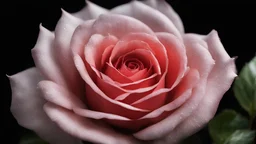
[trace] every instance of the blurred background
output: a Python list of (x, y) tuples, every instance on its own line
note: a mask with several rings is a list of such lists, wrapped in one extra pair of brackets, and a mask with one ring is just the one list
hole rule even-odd
[[(237, 57), (236, 63), (238, 73), (244, 64), (252, 59), (256, 52), (255, 41), (255, 26), (254, 19), (256, 18), (255, 11), (255, 4), (251, 1), (235, 1), (213, 0), (167, 0), (167, 1), (181, 17), (185, 28), (185, 32), (203, 34), (208, 34), (212, 29), (216, 29), (226, 50), (231, 57)], [(39, 25), (41, 22), (43, 26), (50, 30), (54, 30), (55, 26), (61, 15), (61, 8), (68, 12), (76, 12), (85, 6), (85, 0), (35, 0), (31, 1), (16, 1), (14, 4), (14, 15), (10, 18), (13, 20), (11, 29), (10, 30), (11, 35), (8, 39), (12, 41), (5, 49), (4, 72), (4, 101), (1, 102), (4, 106), (4, 120), (6, 120), (4, 127), (4, 137), (9, 141), (8, 144), (17, 144), (24, 129), (18, 125), (16, 121), (12, 116), (9, 110), (11, 101), (11, 91), (8, 80), (5, 74), (12, 75), (35, 65), (34, 64), (31, 55), (31, 50), (34, 46), (36, 42), (39, 30)], [(221, 102), (217, 113), (226, 108), (231, 108), (247, 116), (247, 114), (238, 104), (234, 96), (231, 88), (224, 96)], [(106, 8), (110, 9), (121, 4), (129, 2), (129, 0), (90, 0), (94, 3)], [(207, 128), (206, 127), (199, 132), (198, 133), (199, 137), (202, 138), (203, 143), (211, 143)], [(12, 138), (7, 138), (9, 136)]]

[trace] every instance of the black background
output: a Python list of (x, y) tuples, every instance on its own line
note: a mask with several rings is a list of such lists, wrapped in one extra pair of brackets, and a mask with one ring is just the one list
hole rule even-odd
[[(12, 28), (10, 29), (11, 37), (7, 38), (12, 42), (7, 47), (3, 48), (5, 57), (4, 64), (4, 101), (1, 102), (4, 106), (4, 120), (6, 120), (4, 127), (4, 137), (9, 140), (8, 144), (16, 144), (18, 141), (23, 130), (12, 116), (9, 110), (11, 101), (11, 90), (9, 85), (9, 81), (5, 74), (11, 75), (21, 71), (34, 65), (31, 55), (31, 50), (36, 42), (39, 30), (39, 24), (42, 23), (44, 27), (53, 30), (57, 22), (61, 15), (61, 8), (69, 12), (75, 12), (81, 9), (85, 4), (84, 0), (64, 0), (35, 0), (31, 1), (18, 1), (14, 3), (14, 14), (11, 18), (12, 20)], [(190, 32), (202, 34), (208, 34), (213, 29), (217, 30), (224, 47), (231, 57), (238, 56), (236, 63), (238, 72), (240, 72), (242, 66), (254, 56), (256, 51), (255, 42), (255, 26), (254, 19), (256, 18), (255, 11), (255, 6), (252, 1), (238, 1), (212, 0), (171, 0), (173, 1), (168, 1), (180, 16), (182, 18), (185, 29), (186, 32)], [(230, 89), (224, 96), (220, 104), (218, 111), (219, 112), (225, 108), (232, 108), (246, 115), (246, 114), (239, 106), (232, 93), (232, 89)], [(129, 2), (129, 0), (90, 0), (93, 2), (101, 6), (109, 9), (124, 3)], [(204, 143), (209, 143), (209, 136), (207, 132), (207, 127), (198, 133), (204, 138)], [(8, 135), (11, 138), (7, 138)]]

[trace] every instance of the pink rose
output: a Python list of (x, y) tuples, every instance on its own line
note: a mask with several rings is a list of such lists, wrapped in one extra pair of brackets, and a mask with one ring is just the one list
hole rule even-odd
[(40, 26), (40, 33), (36, 44), (32, 51), (33, 57), (36, 67), (21, 72), (10, 77), (12, 92), (12, 101), (11, 110), (20, 125), (34, 131), (42, 138), (52, 144), (82, 144), (80, 139), (94, 143), (115, 144), (130, 144), (141, 143), (158, 144), (175, 143), (199, 130), (213, 117), (223, 95), (228, 89), (236, 76), (234, 60), (226, 52), (215, 30), (206, 36), (194, 34), (184, 34), (183, 26), (179, 17), (165, 1), (159, 0), (148, 0), (143, 2), (135, 1), (117, 7), (109, 11), (89, 2), (87, 7), (76, 13), (70, 14), (64, 11), (56, 27), (55, 31), (51, 32)]

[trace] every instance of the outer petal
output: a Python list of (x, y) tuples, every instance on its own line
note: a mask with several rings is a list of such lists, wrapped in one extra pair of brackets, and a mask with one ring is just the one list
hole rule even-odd
[[(236, 74), (234, 59), (230, 58), (220, 41), (216, 31), (213, 31), (206, 37), (206, 41), (208, 45), (209, 50), (212, 56), (216, 63), (210, 74), (208, 78), (206, 89), (206, 93), (203, 99), (197, 109), (193, 113), (190, 117), (189, 117), (171, 132), (168, 136), (161, 140), (162, 143), (177, 143), (181, 139), (189, 136), (196, 132), (207, 124), (212, 118), (215, 114), (218, 107), (219, 103), (222, 98), (224, 94), (230, 87), (234, 79), (237, 75)], [(199, 39), (201, 37), (196, 37)]]
[(181, 35), (177, 28), (175, 26), (170, 19), (160, 12), (159, 11), (138, 1), (131, 1), (130, 3), (119, 6), (118, 6), (110, 11), (110, 12), (124, 15), (130, 16), (135, 18), (141, 21), (147, 25), (155, 32), (166, 32), (174, 34), (176, 36), (182, 40)]
[(184, 33), (184, 29), (182, 21), (179, 16), (169, 4), (164, 0), (144, 0), (146, 1), (141, 1), (144, 3), (158, 10), (164, 14), (171, 20), (178, 30), (182, 33)]
[(116, 132), (110, 128), (100, 123), (93, 122), (80, 116), (79, 116), (71, 111), (68, 110), (60, 107), (56, 105), (49, 103), (47, 103), (44, 107), (45, 110), (49, 117), (55, 122), (65, 131), (70, 134), (86, 141), (92, 142), (94, 143), (115, 144), (133, 144), (140, 143), (133, 138)]
[(151, 34), (153, 35), (154, 33), (149, 27), (140, 21), (131, 17), (126, 16), (122, 15), (112, 14), (106, 14), (108, 15), (101, 14), (94, 23), (93, 26), (93, 30), (92, 28), (93, 33), (96, 33), (104, 35), (108, 35), (108, 34), (116, 36), (118, 38), (122, 37), (127, 34), (130, 33), (144, 33)]
[(77, 27), (74, 32), (71, 40), (70, 47), (73, 54), (73, 56), (78, 54), (78, 55), (84, 59), (84, 48), (85, 46), (88, 42), (92, 34), (91, 30), (94, 22), (96, 21), (94, 20), (89, 20), (87, 21), (86, 21)]
[(40, 92), (37, 88), (37, 84), (42, 78), (36, 68), (31, 68), (24, 71), (9, 77), (11, 85), (12, 91), (12, 96), (11, 111), (14, 116), (20, 125), (26, 128), (30, 129), (34, 131), (43, 139), (53, 144), (82, 144), (82, 142), (72, 137), (64, 132), (56, 125), (50, 120), (43, 110), (43, 106), (45, 101), (41, 96)]
[(37, 67), (44, 76), (47, 79), (55, 82), (64, 86), (64, 87), (68, 87), (60, 67), (53, 56), (52, 57), (53, 52), (54, 40), (54, 34), (49, 31), (40, 25), (40, 31), (37, 42), (35, 46), (32, 50), (32, 55), (35, 63)]
[(78, 12), (74, 13), (73, 15), (84, 20), (94, 19), (98, 17), (101, 13), (102, 14), (108, 13), (108, 10), (93, 3), (87, 0), (86, 1), (86, 5), (83, 9)]
[(86, 107), (84, 103), (75, 95), (71, 92), (60, 85), (57, 84), (51, 81), (49, 81), (43, 80), (38, 83), (38, 86), (41, 90), (44, 97), (47, 101), (55, 104), (65, 108), (68, 109), (72, 110), (75, 107), (84, 108)]
[[(70, 42), (75, 29), (75, 28), (83, 22), (82, 20), (77, 18), (62, 10), (62, 15), (56, 26), (55, 31), (55, 35), (54, 44), (52, 48), (53, 53), (51, 56), (55, 58), (51, 58), (57, 61), (55, 62), (58, 63), (65, 78), (67, 82), (66, 82), (68, 86), (69, 86), (71, 91), (78, 95), (82, 95), (80, 94), (83, 93), (83, 82), (79, 74), (74, 65), (72, 53), (70, 47)], [(44, 55), (40, 55), (39, 60), (42, 56)]]

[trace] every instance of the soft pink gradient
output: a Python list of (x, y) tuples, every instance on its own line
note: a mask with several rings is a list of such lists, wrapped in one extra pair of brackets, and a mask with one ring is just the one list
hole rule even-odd
[[(12, 89), (12, 100), (11, 111), (21, 126), (33, 130), (43, 139), (52, 144), (81, 144), (82, 140), (95, 143), (114, 144), (176, 144), (181, 140), (193, 134), (205, 126), (214, 115), (224, 94), (230, 87), (236, 75), (234, 59), (227, 54), (215, 30), (204, 36), (196, 34), (185, 34), (183, 24), (177, 13), (163, 0), (146, 0), (141, 2), (135, 1), (108, 10), (87, 1), (87, 6), (77, 13), (71, 14), (62, 10), (62, 15), (53, 33), (40, 25), (40, 33), (35, 46), (32, 50), (32, 55), (36, 66), (9, 77)], [(116, 129), (118, 127), (124, 130)]]

